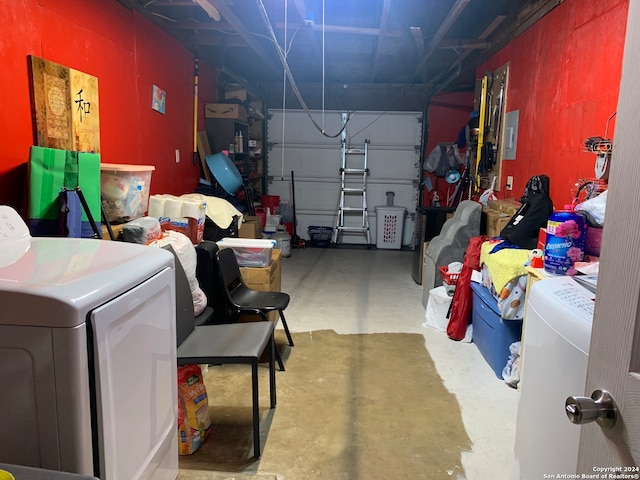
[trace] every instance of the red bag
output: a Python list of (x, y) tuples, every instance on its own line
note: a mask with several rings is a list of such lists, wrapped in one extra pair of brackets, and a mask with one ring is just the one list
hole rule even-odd
[(467, 327), (471, 322), (472, 292), (470, 285), (472, 271), (480, 268), (479, 263), (482, 243), (489, 239), (486, 235), (471, 237), (463, 261), (463, 266), (454, 293), (447, 331), (448, 338), (458, 341), (464, 339), (466, 333)]

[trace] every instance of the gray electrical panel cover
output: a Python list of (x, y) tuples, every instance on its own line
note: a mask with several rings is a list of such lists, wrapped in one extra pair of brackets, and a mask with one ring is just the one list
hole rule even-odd
[(515, 160), (516, 156), (518, 130), (519, 116), (519, 109), (506, 113), (505, 118), (504, 145), (503, 156), (503, 160)]

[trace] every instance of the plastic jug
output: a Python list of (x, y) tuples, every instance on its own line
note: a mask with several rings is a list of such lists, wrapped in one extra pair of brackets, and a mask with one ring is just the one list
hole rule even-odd
[(575, 274), (574, 263), (583, 260), (586, 236), (586, 221), (584, 216), (572, 211), (570, 206), (565, 206), (565, 210), (557, 211), (550, 216), (547, 223), (544, 257), (544, 268), (546, 272), (558, 275)]

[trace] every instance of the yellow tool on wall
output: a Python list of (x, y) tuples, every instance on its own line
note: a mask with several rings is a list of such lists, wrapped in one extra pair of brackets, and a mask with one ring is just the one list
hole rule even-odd
[(479, 190), (480, 184), (480, 177), (479, 170), (482, 153), (482, 148), (484, 144), (485, 127), (486, 119), (487, 101), (488, 77), (486, 74), (482, 79), (479, 113), (479, 130), (476, 156), (475, 173), (474, 171), (475, 179), (475, 186), (476, 190)]

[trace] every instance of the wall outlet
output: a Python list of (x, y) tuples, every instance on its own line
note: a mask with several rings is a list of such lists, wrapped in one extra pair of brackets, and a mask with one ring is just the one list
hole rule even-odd
[(513, 176), (507, 176), (506, 185), (506, 190), (512, 190), (513, 186)]

